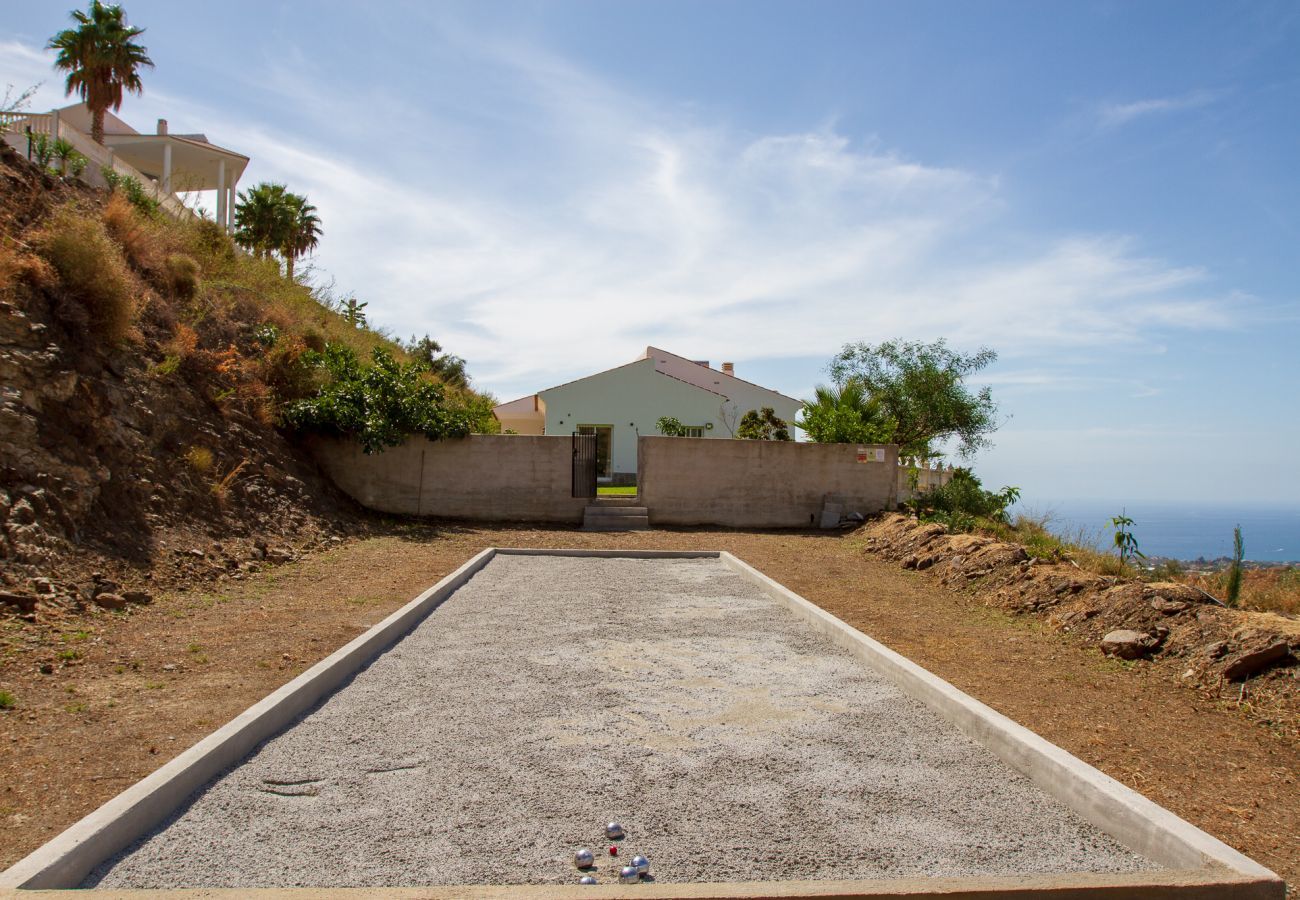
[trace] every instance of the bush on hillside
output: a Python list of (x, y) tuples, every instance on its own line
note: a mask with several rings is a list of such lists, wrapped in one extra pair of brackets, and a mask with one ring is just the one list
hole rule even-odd
[(1019, 488), (1007, 486), (996, 492), (985, 490), (979, 478), (969, 469), (957, 467), (948, 483), (921, 494), (910, 503), (919, 518), (928, 521), (937, 521), (947, 525), (954, 531), (971, 532), (979, 519), (1002, 523), (1007, 523), (1007, 510), (1019, 497)]
[(58, 305), (58, 313), (73, 328), (87, 328), (89, 337), (117, 342), (126, 338), (133, 324), (135, 307), (129, 271), (117, 247), (100, 221), (64, 210), (52, 219), (37, 240), (38, 250), (54, 267), (64, 290), (63, 302)]
[(480, 424), (481, 404), (448, 402), (445, 388), (428, 377), (426, 368), (417, 363), (402, 364), (383, 348), (374, 348), (371, 367), (364, 366), (352, 349), (332, 342), (318, 360), (328, 379), (314, 397), (289, 404), (283, 414), (284, 424), (296, 431), (355, 437), (368, 454), (401, 444), (408, 436), (419, 434), (433, 440), (469, 435)]

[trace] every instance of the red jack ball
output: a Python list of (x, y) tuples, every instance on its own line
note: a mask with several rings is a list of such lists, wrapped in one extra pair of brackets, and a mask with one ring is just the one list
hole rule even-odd
[(612, 856), (618, 856), (618, 847), (615, 845), (611, 845), (609, 849), (609, 854)]

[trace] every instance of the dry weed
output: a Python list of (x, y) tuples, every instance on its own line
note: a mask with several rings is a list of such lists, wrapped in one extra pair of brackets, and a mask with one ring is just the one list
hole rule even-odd
[(164, 249), (163, 242), (156, 231), (130, 202), (119, 192), (113, 192), (102, 211), (102, 219), (109, 233), (122, 249), (127, 259), (136, 270), (146, 274), (153, 275), (161, 271)]
[(210, 471), (214, 463), (214, 457), (212, 451), (205, 447), (196, 445), (190, 447), (184, 455), (186, 461), (195, 472), (202, 474)]
[(238, 476), (250, 461), (246, 458), (233, 467), (226, 475), (212, 484), (211, 491), (218, 504), (224, 506), (231, 490)]
[(89, 326), (90, 337), (118, 343), (131, 334), (136, 310), (131, 276), (119, 250), (100, 221), (80, 214), (69, 208), (57, 213), (37, 238), (37, 247), (58, 274), (70, 304), (59, 305), (62, 316), (74, 327)]

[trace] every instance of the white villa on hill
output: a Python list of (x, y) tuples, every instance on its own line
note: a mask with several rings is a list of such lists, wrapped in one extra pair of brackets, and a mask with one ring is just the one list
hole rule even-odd
[(777, 415), (791, 424), (803, 404), (798, 400), (736, 377), (732, 363), (723, 362), (720, 369), (712, 369), (707, 361), (692, 360), (651, 346), (635, 361), (496, 406), (494, 413), (504, 429), (530, 435), (588, 433), (597, 434), (597, 477), (624, 483), (634, 479), (637, 471), (637, 437), (658, 434), (656, 423), (660, 417), (674, 417), (687, 426), (689, 437), (731, 439), (740, 419), (748, 410), (772, 407)]
[(170, 134), (166, 119), (158, 120), (155, 134), (142, 134), (107, 110), (104, 115), (104, 146), (91, 139), (91, 113), (84, 103), (77, 103), (46, 113), (10, 113), (0, 116), (0, 134), (11, 147), (27, 156), (30, 139), (43, 134), (50, 140), (62, 138), (90, 161), (83, 178), (94, 187), (106, 186), (99, 169), (106, 166), (121, 175), (136, 178), (157, 197), (166, 211), (176, 216), (191, 214), (177, 197), (176, 193), (216, 191), (215, 221), (230, 231), (238, 182), (249, 162), (249, 157), (211, 143), (204, 134)]

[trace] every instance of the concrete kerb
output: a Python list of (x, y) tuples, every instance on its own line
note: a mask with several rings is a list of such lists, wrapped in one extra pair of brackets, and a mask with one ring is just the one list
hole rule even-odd
[(1232, 896), (1284, 897), (1285, 885), (1275, 873), (958, 689), (788, 589), (731, 554), (723, 551), (719, 556), (726, 565), (758, 584), (762, 589), (875, 670), (889, 678), (906, 693), (930, 706), (977, 742), (1091, 823), (1137, 852), (1174, 870), (1203, 871), (1216, 882), (1258, 887), (1259, 892)]
[(1100, 829), (1171, 870), (1133, 875), (1079, 873), (1009, 878), (914, 878), (896, 880), (611, 886), (456, 886), (423, 888), (307, 890), (96, 891), (96, 896), (149, 897), (392, 897), (427, 898), (506, 896), (544, 900), (563, 897), (732, 898), (790, 897), (955, 898), (986, 900), (1117, 898), (1239, 898), (1281, 900), (1286, 887), (1274, 873), (965, 694), (723, 551), (528, 550), (488, 548), (374, 627), (258, 703), (226, 725), (74, 825), (0, 875), (0, 898), (42, 896), (29, 889), (72, 887), (80, 883), (89, 871), (164, 820), (191, 794), (286, 727), (412, 629), (497, 554), (643, 558), (718, 558), (911, 695), (930, 706), (982, 745)]
[(427, 615), (489, 562), (495, 551), (489, 547), (384, 620), (257, 703), (243, 713), (0, 874), (0, 888), (64, 888), (77, 886), (96, 864), (112, 856), (165, 819), (193, 792), (245, 757), (264, 741), (276, 735), (417, 625)]

